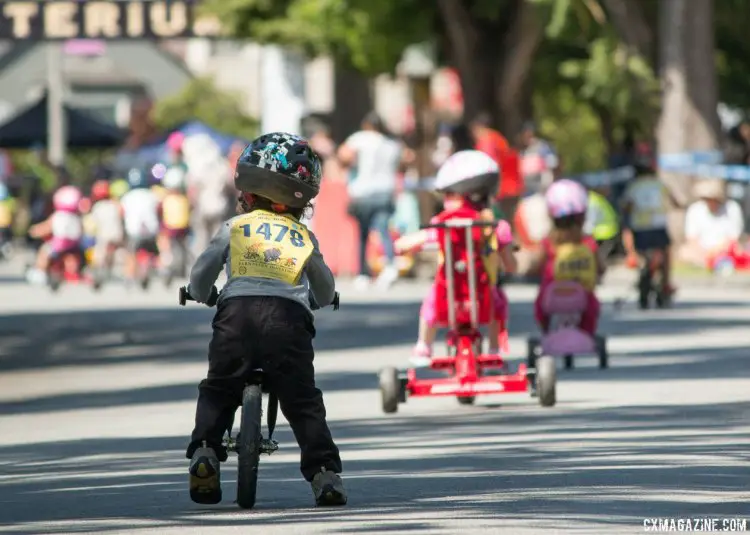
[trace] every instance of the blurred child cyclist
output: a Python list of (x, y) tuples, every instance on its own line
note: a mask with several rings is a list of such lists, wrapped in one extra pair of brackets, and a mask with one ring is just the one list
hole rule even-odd
[(123, 179), (117, 179), (112, 181), (110, 185), (110, 195), (111, 199), (119, 205), (119, 203), (123, 196), (130, 190), (130, 186), (127, 180)]
[(154, 192), (150, 190), (149, 175), (139, 169), (132, 169), (128, 174), (128, 182), (131, 188), (120, 200), (124, 221), (124, 225), (128, 254), (125, 270), (126, 282), (131, 282), (135, 280), (137, 268), (137, 254), (139, 250), (145, 250), (158, 256), (158, 249), (156, 241), (159, 233), (158, 200)]
[(50, 261), (65, 256), (67, 263), (65, 271), (71, 273), (77, 273), (81, 266), (81, 242), (83, 235), (83, 226), (79, 208), (82, 199), (82, 195), (79, 189), (73, 186), (63, 186), (53, 195), (53, 214), (46, 220), (30, 227), (29, 232), (30, 237), (42, 239), (51, 238), (40, 249), (37, 257), (35, 269), (29, 272), (29, 279), (31, 283), (45, 284)]
[(159, 237), (159, 247), (162, 257), (162, 266), (170, 267), (175, 274), (182, 275), (187, 261), (186, 257), (188, 249), (186, 243), (190, 228), (191, 205), (185, 192), (186, 184), (186, 174), (180, 166), (173, 166), (167, 170), (161, 184), (165, 189), (165, 194), (159, 207), (161, 226), (161, 231)]
[(549, 328), (549, 317), (542, 308), (542, 299), (547, 286), (555, 281), (575, 281), (582, 285), (588, 294), (588, 304), (582, 315), (579, 327), (593, 336), (596, 332), (600, 309), (600, 305), (594, 291), (600, 277), (604, 271), (604, 262), (599, 258), (597, 243), (592, 237), (585, 234), (583, 229), (588, 205), (588, 194), (585, 188), (577, 182), (567, 179), (561, 179), (552, 183), (544, 194), (553, 228), (548, 237), (542, 241), (541, 282), (535, 305), (535, 317), (542, 331), (546, 333)]
[(644, 161), (636, 165), (636, 178), (627, 186), (623, 199), (624, 226), (626, 230), (623, 234), (623, 242), (628, 258), (628, 265), (635, 267), (638, 263), (639, 256), (650, 251), (658, 252), (657, 258), (661, 268), (665, 288), (670, 295), (676, 291), (671, 282), (671, 241), (668, 231), (668, 213), (670, 204), (678, 204), (666, 187), (655, 174), (652, 166)]
[[(443, 211), (432, 219), (432, 223), (446, 222), (452, 219), (465, 219), (493, 221), (494, 217), (489, 205), (498, 186), (499, 167), (492, 158), (479, 151), (467, 150), (455, 153), (448, 158), (438, 172), (435, 189), (443, 194)], [(478, 242), (474, 250), (478, 277), (491, 287), (492, 312), (489, 324), (489, 354), (500, 354), (500, 323), (507, 319), (507, 298), (498, 285), (498, 272), (501, 268), (505, 273), (514, 273), (516, 269), (510, 225), (505, 221), (500, 221), (495, 228), (482, 229), (478, 228), (473, 233)], [(410, 362), (415, 366), (429, 366), (432, 358), (432, 347), (438, 330), (438, 283), (437, 278), (421, 306), (418, 339)], [(400, 238), (395, 245), (398, 252), (415, 251), (428, 245), (439, 247), (438, 234), (434, 229), (420, 231)], [(442, 273), (444, 260), (441, 254), (438, 276)]]
[(124, 233), (121, 210), (119, 204), (113, 197), (112, 193), (113, 189), (107, 180), (99, 180), (92, 185), (91, 198), (93, 205), (91, 212), (95, 230), (95, 244), (93, 264), (98, 275), (108, 272), (113, 265), (115, 252), (124, 243)]
[(584, 227), (584, 233), (593, 237), (597, 243), (601, 253), (601, 257), (605, 259), (612, 253), (617, 246), (617, 242), (620, 232), (619, 217), (613, 206), (607, 199), (609, 192), (609, 187), (601, 187), (594, 189), (590, 189), (588, 193), (588, 205)]
[(311, 485), (316, 504), (325, 506), (344, 505), (348, 499), (339, 474), (342, 470), (340, 455), (328, 428), (322, 394), (315, 385), (313, 340), (315, 333), (313, 309), (331, 304), (335, 296), (335, 281), (321, 254), (314, 234), (299, 220), (320, 190), (321, 160), (304, 139), (288, 133), (273, 133), (260, 136), (243, 151), (236, 166), (235, 187), (241, 191), (239, 215), (225, 222), (192, 268), (188, 293), (199, 302), (207, 302), (213, 294), (215, 281), (225, 265), (228, 279), (219, 296), (209, 351), (208, 377), (200, 383), (194, 430), (186, 454), (190, 460), (190, 495), (194, 502), (213, 504), (221, 501), (220, 464), (228, 458), (222, 439), (240, 403), (247, 375), (261, 367), (301, 448), (301, 473)]

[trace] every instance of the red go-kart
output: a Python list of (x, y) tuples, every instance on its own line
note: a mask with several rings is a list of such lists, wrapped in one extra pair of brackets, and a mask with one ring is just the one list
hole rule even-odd
[[(438, 325), (449, 329), (447, 337), (447, 356), (432, 358), (430, 368), (409, 368), (403, 371), (390, 367), (381, 369), (379, 379), (383, 412), (396, 413), (399, 403), (405, 403), (408, 396), (455, 396), (462, 405), (473, 404), (477, 395), (529, 392), (529, 380), (535, 380), (539, 392), (544, 391), (547, 395), (538, 397), (541, 405), (550, 406), (555, 404), (555, 367), (537, 366), (537, 374), (531, 378), (523, 362), (515, 373), (510, 373), (507, 364), (500, 356), (482, 354), (483, 337), (479, 326), (488, 324), (493, 313), (490, 283), (486, 277), (480, 277), (481, 263), (467, 260), (476, 258), (475, 251), (480, 246), (482, 229), (497, 224), (469, 219), (455, 219), (423, 227), (437, 229), (444, 261), (436, 280)], [(419, 377), (424, 373), (430, 377)]]

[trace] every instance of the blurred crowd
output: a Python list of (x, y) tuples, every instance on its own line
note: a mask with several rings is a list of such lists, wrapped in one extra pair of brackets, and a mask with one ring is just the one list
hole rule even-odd
[[(226, 154), (208, 134), (183, 135), (178, 132), (168, 137), (166, 156), (160, 161), (118, 172), (100, 162), (92, 168), (89, 183), (80, 189), (81, 244), (95, 266), (109, 265), (113, 250), (131, 251), (150, 240), (162, 266), (171, 266), (175, 242), (182, 252), (179, 261), (183, 264), (206, 246), (223, 221), (234, 214), (237, 193), (233, 185), (233, 166), (245, 146), (239, 141)], [(313, 128), (309, 143), (322, 158), (324, 179), (345, 184), (348, 201), (347, 212), (357, 224), (358, 287), (388, 287), (415, 265), (394, 252), (393, 241), (430, 217), (416, 197), (431, 189), (430, 181), (416, 171), (424, 168), (419, 149), (409, 138), (392, 135), (373, 111), (362, 119), (360, 128), (337, 145), (322, 123)], [(532, 259), (550, 228), (543, 195), (548, 185), (565, 174), (560, 155), (551, 143), (540, 136), (533, 121), (525, 123), (515, 139), (508, 139), (492, 127), (489, 114), (481, 113), (466, 122), (440, 125), (429, 165), (436, 170), (456, 151), (475, 149), (488, 155), (501, 167), (493, 212), (510, 223), (516, 242)], [(612, 253), (622, 253), (630, 265), (637, 263), (636, 245), (632, 232), (634, 219), (638, 231), (666, 227), (667, 213), (675, 203), (656, 178), (653, 150), (627, 135), (618, 150), (610, 156), (610, 168), (634, 167), (638, 178), (590, 188), (588, 231)], [(695, 183), (694, 204), (686, 208), (684, 242), (678, 252), (678, 260), (711, 269), (731, 258), (735, 268), (749, 263), (742, 240), (746, 220), (741, 204), (730, 197), (724, 181), (710, 180)], [(0, 255), (8, 255), (13, 238), (22, 226), (29, 242), (36, 249), (53, 238), (54, 194), (72, 183), (65, 169), (39, 164), (34, 180), (0, 182)], [(750, 163), (750, 123), (741, 123), (729, 133), (726, 157), (729, 163)], [(42, 248), (36, 262), (38, 280), (46, 267), (48, 250)], [(378, 244), (373, 262), (373, 241)], [(315, 227), (315, 214), (307, 223)], [(520, 257), (521, 273), (526, 262)]]
[[(121, 175), (104, 166), (96, 167), (92, 173), (94, 180), (84, 187), (71, 185), (70, 177), (63, 170), (55, 169), (52, 188), (43, 188), (40, 180), (33, 182), (31, 188), (0, 183), (0, 231), (3, 243), (9, 243), (13, 236), (15, 220), (19, 214), (19, 196), (23, 196), (29, 222), (26, 240), (37, 250), (36, 269), (30, 272), (30, 281), (35, 282), (44, 280), (51, 260), (74, 250), (82, 253), (81, 261), (86, 261), (96, 269), (110, 268), (115, 254), (121, 249), (126, 255), (125, 278), (134, 279), (134, 257), (136, 250), (148, 249), (158, 256), (162, 267), (172, 267), (175, 245), (184, 251), (179, 262), (186, 264), (191, 255), (205, 247), (223, 222), (233, 214), (237, 195), (233, 185), (233, 159), (238, 158), (245, 145), (238, 143), (226, 156), (208, 134), (186, 136), (176, 132), (167, 139), (168, 152), (165, 160), (143, 167), (133, 167)], [(184, 264), (176, 270), (184, 274)]]

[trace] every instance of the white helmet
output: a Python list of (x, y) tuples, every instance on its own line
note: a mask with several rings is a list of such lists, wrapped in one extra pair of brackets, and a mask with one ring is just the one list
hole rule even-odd
[(185, 184), (185, 172), (182, 168), (175, 166), (169, 168), (166, 172), (162, 182), (163, 187), (170, 189), (180, 189), (184, 188)]
[(441, 167), (437, 174), (434, 188), (439, 191), (468, 195), (493, 196), (500, 184), (500, 169), (497, 163), (489, 156), (481, 151), (471, 150), (457, 152), (450, 156)]

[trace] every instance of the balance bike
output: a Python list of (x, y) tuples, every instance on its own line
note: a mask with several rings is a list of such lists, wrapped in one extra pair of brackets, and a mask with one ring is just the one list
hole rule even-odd
[(639, 272), (638, 290), (639, 294), (638, 303), (641, 310), (649, 309), (652, 299), (657, 308), (666, 308), (670, 306), (671, 302), (671, 297), (664, 283), (664, 276), (663, 269), (664, 263), (661, 251), (647, 251)]
[[(243, 389), (239, 432), (232, 437), (234, 418), (230, 422), (223, 443), (228, 452), (238, 453), (237, 504), (244, 509), (250, 509), (254, 507), (256, 499), (259, 462), (261, 453), (270, 455), (279, 449), (278, 442), (272, 438), (276, 423), (278, 411), (278, 397), (269, 389), (262, 369), (254, 369), (250, 374)], [(263, 394), (268, 394), (267, 417), (268, 436), (264, 439), (262, 431)], [(179, 305), (185, 307), (186, 301), (195, 301), (184, 286), (179, 291)], [(215, 287), (206, 305), (212, 307), (217, 304), (219, 293)], [(339, 306), (339, 295), (337, 291), (332, 305), (335, 311)], [(315, 303), (311, 302), (313, 309), (319, 308)]]
[[(587, 293), (579, 283), (572, 281), (555, 281), (546, 288), (542, 297), (542, 308), (550, 317), (550, 329), (540, 338), (529, 338), (527, 360), (530, 376), (555, 373), (556, 367), (553, 357), (564, 357), (564, 369), (573, 369), (574, 355), (594, 354), (598, 356), (600, 369), (608, 368), (608, 356), (606, 338), (597, 335), (593, 337), (579, 328), (581, 316), (587, 305)], [(532, 388), (532, 395), (537, 395), (541, 398), (553, 395), (537, 381), (536, 389)]]
[[(482, 335), (480, 331), (480, 309), (477, 272), (475, 262), (464, 260), (475, 258), (475, 246), (472, 230), (478, 227), (496, 226), (496, 223), (457, 219), (421, 227), (440, 229), (445, 238), (443, 247), (448, 319), (447, 356), (433, 358), (429, 369), (408, 368), (404, 371), (389, 366), (378, 373), (382, 404), (382, 410), (386, 413), (396, 413), (400, 403), (406, 403), (407, 397), (454, 396), (462, 406), (473, 404), (477, 395), (527, 392), (529, 388), (526, 365), (521, 363), (515, 373), (510, 373), (506, 363), (500, 356), (482, 354)], [(543, 406), (554, 406), (555, 378), (554, 367), (547, 366), (537, 376), (537, 381), (545, 391), (553, 394), (539, 399)], [(455, 259), (452, 234), (462, 231), (466, 253), (462, 258)], [(456, 278), (468, 283), (468, 299), (456, 299)], [(439, 372), (437, 377), (418, 377), (425, 371)]]

